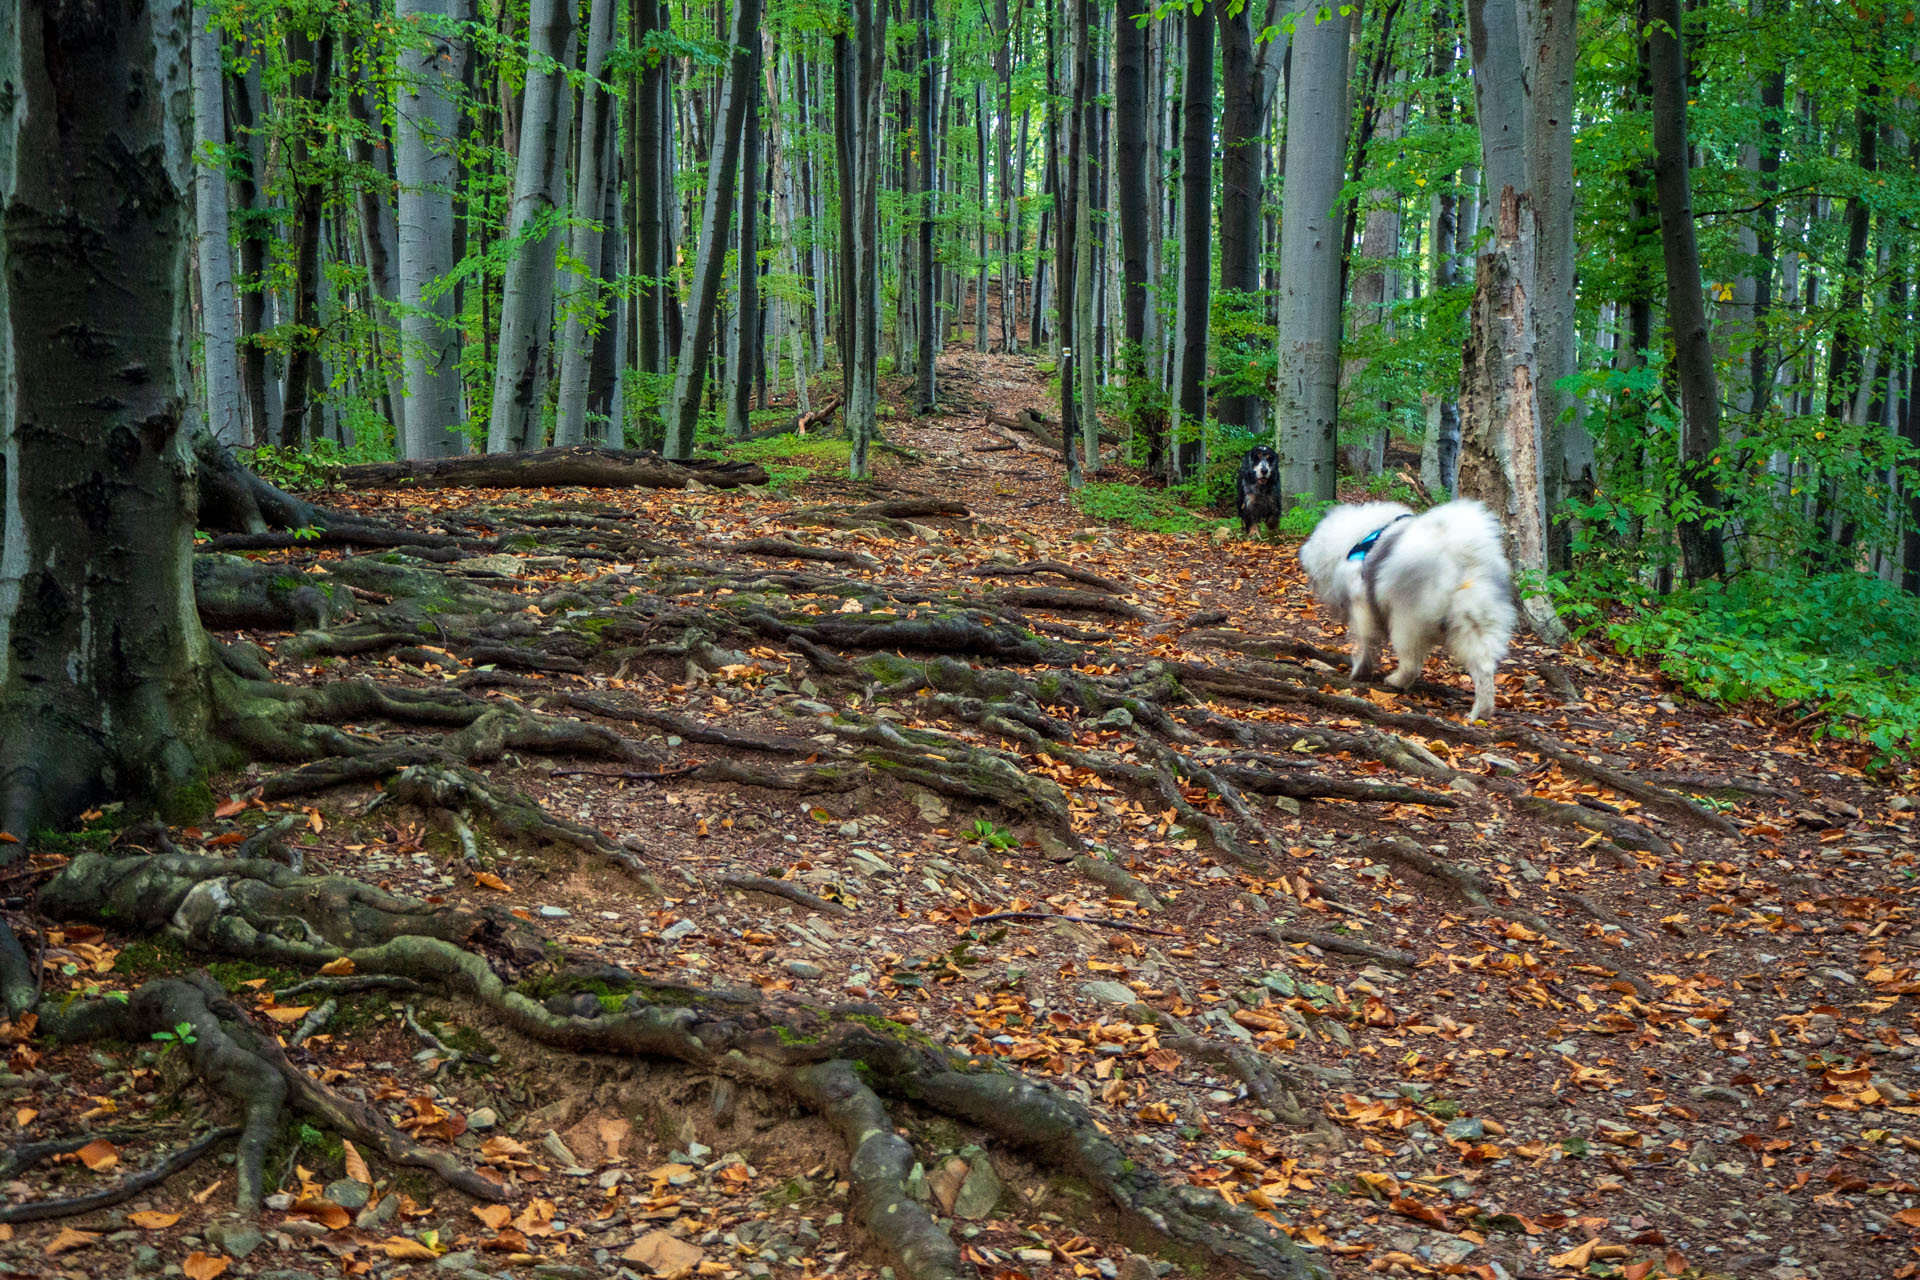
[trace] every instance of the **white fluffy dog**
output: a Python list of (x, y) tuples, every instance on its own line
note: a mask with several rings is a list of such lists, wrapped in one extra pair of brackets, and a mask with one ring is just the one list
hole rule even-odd
[(1419, 677), (1428, 655), (1440, 642), (1472, 676), (1475, 695), (1470, 718), (1487, 719), (1494, 708), (1494, 672), (1507, 651), (1515, 621), (1510, 574), (1498, 521), (1481, 503), (1460, 499), (1416, 515), (1405, 505), (1385, 502), (1336, 506), (1325, 515), (1300, 551), (1301, 562), (1320, 600), (1345, 617), (1352, 642), (1352, 672), (1354, 679), (1373, 679), (1381, 636), (1390, 638), (1399, 664), (1385, 682), (1404, 691)]

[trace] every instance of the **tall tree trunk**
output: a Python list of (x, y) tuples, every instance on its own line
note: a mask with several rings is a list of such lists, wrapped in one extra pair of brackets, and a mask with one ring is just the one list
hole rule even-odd
[(247, 403), (248, 438), (255, 445), (269, 444), (278, 426), (279, 386), (273, 375), (266, 347), (257, 339), (268, 326), (269, 291), (264, 281), (267, 243), (273, 236), (270, 207), (264, 188), (266, 157), (265, 143), (257, 126), (260, 70), (256, 60), (243, 75), (228, 76), (228, 104), (234, 138), (239, 143), (233, 197), (243, 214), (238, 245), (240, 278), (249, 286), (239, 293), (240, 321), (239, 331), (241, 376)]
[[(405, 392), (403, 366), (393, 336), (396, 329), (398, 290), (395, 269), (397, 230), (394, 203), (395, 179), (392, 150), (374, 84), (354, 84), (345, 101), (355, 127), (351, 135), (351, 155), (362, 173), (354, 199), (357, 227), (357, 242), (371, 295), (367, 313), (376, 320), (372, 332), (373, 360), (383, 381), (390, 422), (395, 427), (396, 441), (404, 438)], [(349, 45), (346, 65), (354, 66), (354, 52)]]
[(761, 10), (760, 0), (737, 0), (729, 40), (732, 52), (722, 85), (715, 126), (717, 146), (711, 154), (691, 294), (694, 315), (684, 326), (670, 397), (663, 410), (667, 425), (666, 454), (681, 459), (691, 454), (715, 331), (718, 297), (725, 263), (728, 228), (749, 98), (759, 94), (759, 82), (752, 72), (753, 61)]
[(936, 58), (937, 51), (932, 0), (915, 0), (916, 29), (914, 45), (917, 70), (916, 162), (919, 168), (915, 273), (915, 414), (931, 414), (937, 402), (934, 359), (937, 339), (935, 332), (934, 193), (936, 184), (935, 141)]
[(1178, 336), (1180, 376), (1176, 388), (1178, 414), (1169, 450), (1170, 475), (1177, 478), (1182, 474), (1180, 441), (1191, 431), (1203, 436), (1207, 412), (1207, 362), (1212, 244), (1211, 170), (1213, 149), (1214, 23), (1204, 11), (1198, 15), (1188, 14), (1182, 23), (1186, 47), (1182, 97), (1181, 198), (1181, 276), (1178, 315), (1181, 330)]
[(1018, 350), (1016, 287), (1014, 264), (1014, 220), (1015, 216), (1012, 165), (1010, 153), (1013, 112), (1011, 53), (1013, 42), (1007, 0), (995, 0), (994, 20), (998, 38), (995, 43), (994, 68), (999, 91), (997, 102), (1000, 115), (996, 151), (999, 196), (1001, 337), (1003, 351), (1010, 354)]
[[(587, 433), (589, 441), (603, 441), (610, 447), (624, 447), (625, 439), (621, 373), (631, 341), (632, 309), (626, 300), (616, 301), (600, 340), (596, 342), (588, 376), (587, 413), (589, 420), (600, 422), (602, 430)], [(616, 130), (608, 129), (604, 142), (601, 252), (598, 277), (604, 282), (618, 278), (626, 255)]]
[(1092, 476), (1099, 470), (1099, 420), (1097, 410), (1099, 351), (1096, 317), (1095, 248), (1092, 214), (1097, 189), (1092, 177), (1101, 153), (1094, 121), (1097, 86), (1092, 83), (1095, 65), (1092, 53), (1092, 0), (1067, 0), (1079, 10), (1075, 24), (1076, 64), (1076, 109), (1079, 114), (1080, 156), (1075, 197), (1074, 282), (1073, 299), (1075, 314), (1073, 330), (1077, 361), (1083, 478)]
[(1490, 201), (1497, 202), (1503, 189), (1510, 187), (1517, 193), (1527, 193), (1526, 111), (1522, 90), (1523, 67), (1520, 37), (1520, 20), (1515, 0), (1464, 0), (1469, 30), (1476, 118), (1481, 142), (1483, 175)]
[(974, 99), (976, 139), (976, 183), (977, 191), (975, 216), (977, 253), (978, 258), (974, 307), (974, 346), (977, 353), (986, 353), (989, 347), (988, 326), (988, 297), (990, 281), (989, 222), (989, 125), (984, 84), (976, 81)]
[(200, 283), (205, 371), (205, 411), (209, 427), (222, 443), (236, 448), (249, 442), (238, 360), (237, 329), (238, 318), (230, 237), (228, 191), (224, 162), (226, 143), (221, 40), (205, 1), (194, 6), (191, 54), (196, 155), (194, 174), (198, 266)]
[[(664, 299), (669, 290), (670, 264), (665, 251), (665, 221), (673, 207), (671, 186), (665, 179), (660, 159), (666, 131), (668, 60), (663, 54), (642, 63), (632, 100), (631, 147), (635, 157), (633, 186), (630, 195), (634, 205), (633, 227), (638, 274), (636, 308), (637, 367), (647, 373), (663, 373), (668, 369), (664, 321)], [(664, 20), (661, 0), (636, 0), (635, 47), (643, 40), (651, 42), (661, 37)]]
[(532, 0), (529, 29), (529, 63), (521, 114), (509, 233), (519, 242), (509, 261), (502, 293), (500, 331), (487, 444), (488, 452), (516, 451), (541, 444), (546, 377), (552, 337), (552, 311), (558, 230), (551, 227), (537, 237), (533, 234), (543, 220), (551, 220), (565, 200), (564, 184), (571, 115), (566, 58), (575, 27), (572, 0)]
[(1316, 23), (1314, 0), (1297, 7), (1288, 109), (1277, 362), (1278, 399), (1275, 444), (1281, 458), (1281, 498), (1287, 504), (1304, 497), (1323, 502), (1335, 497), (1341, 302), (1340, 293), (1342, 220), (1337, 206), (1341, 190), (1350, 110), (1347, 72), (1351, 22), (1334, 16)]
[(736, 300), (737, 323), (725, 428), (728, 438), (741, 439), (750, 433), (752, 395), (760, 345), (759, 250), (758, 220), (760, 197), (761, 158), (760, 88), (762, 84), (763, 48), (759, 32), (749, 32), (752, 54), (749, 71), (756, 90), (748, 95), (742, 129), (739, 192), (736, 217), (738, 282)]
[(1675, 519), (1685, 575), (1690, 583), (1721, 575), (1725, 567), (1719, 524), (1721, 500), (1715, 469), (1719, 462), (1719, 392), (1702, 286), (1688, 170), (1687, 83), (1680, 0), (1643, 0), (1642, 9), (1650, 56), (1655, 179), (1667, 286), (1668, 319), (1675, 348), (1675, 371), (1681, 394), (1683, 417), (1679, 453), (1681, 483), (1692, 502)]
[[(175, 819), (210, 799), (204, 777), (213, 760), (215, 664), (195, 611), (192, 578), (194, 462), (187, 422), (192, 192), (188, 6), (97, 0), (83, 18), (53, 0), (0, 5), (0, 82), (12, 87), (0, 130), (0, 333), (0, 504), (0, 829), (20, 836), (69, 823), (89, 804), (108, 799), (154, 803)], [(0, 934), (0, 968), (13, 1014), (32, 1002), (32, 969), (22, 992), (19, 950), (9, 932)]]
[[(1361, 223), (1358, 248), (1358, 274), (1352, 277), (1349, 328), (1349, 339), (1358, 344), (1372, 328), (1391, 324), (1388, 311), (1394, 299), (1397, 274), (1392, 264), (1399, 254), (1401, 212), (1399, 192), (1385, 186), (1366, 191), (1367, 208)], [(1370, 474), (1382, 471), (1389, 434), (1385, 419), (1393, 410), (1392, 402), (1376, 401), (1377, 423), (1368, 429), (1363, 449), (1365, 470)], [(1373, 141), (1391, 145), (1399, 140), (1407, 112), (1404, 99), (1381, 110)], [(1351, 387), (1363, 374), (1367, 365), (1365, 357), (1346, 361), (1342, 371), (1342, 386)]]
[(849, 473), (856, 480), (870, 477), (869, 451), (877, 430), (879, 333), (879, 240), (878, 179), (887, 9), (875, 0), (852, 0), (852, 31), (834, 35), (836, 115), (835, 141), (839, 175), (843, 306), (843, 412), (851, 443)]
[[(291, 335), (288, 342), (288, 370), (278, 441), (283, 448), (304, 445), (316, 426), (311, 416), (320, 382), (318, 346), (322, 328), (319, 315), (320, 257), (325, 190), (317, 173), (312, 171), (312, 148), (305, 128), (297, 129), (289, 149), (290, 165), (298, 192), (294, 207), (295, 231), (295, 277)], [(297, 26), (288, 29), (285, 41), (287, 59), (295, 67), (292, 93), (308, 102), (315, 118), (324, 112), (331, 93), (333, 32), (324, 28), (316, 40)]]
[(1573, 146), (1574, 76), (1577, 53), (1576, 0), (1538, 0), (1522, 30), (1528, 37), (1525, 61), (1527, 177), (1532, 206), (1539, 225), (1534, 302), (1539, 361), (1538, 385), (1545, 438), (1546, 499), (1550, 522), (1549, 564), (1559, 572), (1571, 565), (1571, 523), (1560, 513), (1568, 497), (1590, 498), (1595, 483), (1593, 442), (1582, 422), (1576, 397), (1559, 384), (1577, 372)]
[[(1534, 277), (1533, 251), (1537, 225), (1522, 195), (1509, 186), (1502, 190), (1496, 209), (1493, 244), (1479, 258), (1461, 381), (1462, 436), (1458, 480), (1459, 495), (1479, 500), (1502, 519), (1514, 568), (1523, 572), (1544, 573), (1546, 562), (1546, 515), (1538, 390), (1534, 375), (1537, 359), (1529, 283)], [(1552, 605), (1541, 598), (1524, 602), (1535, 626), (1550, 634), (1554, 629)]]
[[(1431, 495), (1452, 494), (1456, 482), (1460, 433), (1458, 403), (1452, 397), (1441, 395), (1431, 407), (1427, 436), (1422, 449), (1422, 480)], [(1432, 265), (1432, 288), (1437, 293), (1453, 289), (1458, 282), (1459, 206), (1461, 196), (1457, 193), (1450, 173), (1439, 182), (1432, 200), (1429, 237)], [(1450, 83), (1455, 60), (1455, 29), (1451, 12), (1444, 6), (1435, 8), (1433, 77), (1442, 87)], [(1453, 103), (1450, 92), (1443, 87), (1437, 94), (1433, 109), (1437, 122), (1444, 125), (1452, 119)], [(1464, 198), (1477, 201), (1477, 191), (1467, 187)]]
[(1121, 360), (1133, 416), (1132, 427), (1145, 433), (1148, 447), (1147, 470), (1156, 472), (1162, 460), (1163, 416), (1150, 405), (1152, 383), (1148, 373), (1146, 338), (1150, 236), (1148, 141), (1148, 28), (1126, 12), (1127, 5), (1114, 6), (1115, 77), (1115, 159), (1122, 270), (1121, 308), (1122, 318)]
[(578, 268), (568, 274), (554, 438), (555, 446), (580, 445), (586, 438), (587, 401), (595, 344), (613, 340), (602, 299), (604, 284), (597, 276), (605, 228), (603, 217), (605, 179), (611, 156), (609, 143), (613, 130), (611, 97), (599, 84), (614, 37), (615, 0), (591, 0), (580, 112), (569, 256)]
[[(1243, 296), (1234, 304), (1252, 318), (1261, 314), (1256, 299), (1260, 289), (1260, 254), (1262, 234), (1262, 128), (1289, 42), (1284, 32), (1256, 47), (1253, 4), (1247, 3), (1235, 14), (1229, 4), (1215, 4), (1221, 53), (1220, 182), (1219, 269), (1221, 291)], [(1220, 396), (1216, 407), (1219, 421), (1259, 432), (1263, 425), (1264, 399), (1253, 393)], [(1265, 26), (1274, 26), (1270, 12)]]
[(452, 0), (397, 0), (398, 43), (396, 84), (398, 208), (398, 264), (403, 362), (408, 403), (402, 415), (401, 455), (409, 459), (428, 459), (465, 453), (468, 441), (463, 434), (455, 298), (444, 282), (454, 269), (454, 192), (456, 176), (455, 92), (447, 77), (454, 62)]
[(1059, 402), (1062, 461), (1070, 487), (1078, 487), (1083, 479), (1076, 444), (1078, 429), (1078, 395), (1077, 360), (1085, 354), (1078, 349), (1080, 336), (1075, 327), (1079, 315), (1074, 291), (1078, 278), (1076, 254), (1079, 242), (1079, 173), (1085, 163), (1083, 55), (1080, 34), (1084, 9), (1081, 0), (1060, 0), (1067, 26), (1067, 109), (1064, 166), (1056, 175), (1056, 229), (1054, 274), (1057, 302), (1055, 318), (1059, 349)]

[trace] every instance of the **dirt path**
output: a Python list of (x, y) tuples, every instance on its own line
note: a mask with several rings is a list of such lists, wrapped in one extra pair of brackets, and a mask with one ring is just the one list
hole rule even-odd
[[(264, 808), (304, 816), (303, 864), (451, 904), (509, 905), (587, 963), (671, 984), (870, 1003), (960, 1053), (1003, 1059), (1078, 1096), (1139, 1164), (1272, 1216), (1336, 1274), (1805, 1276), (1815, 1280), (1914, 1275), (1920, 1182), (1914, 799), (1775, 731), (1679, 700), (1662, 681), (1603, 655), (1520, 648), (1502, 671), (1494, 729), (1465, 727), (1466, 679), (1441, 662), (1411, 695), (1347, 688), (1329, 662), (1342, 641), (1311, 606), (1289, 547), (1093, 526), (1073, 508), (1048, 457), (987, 451), (971, 409), (889, 429), (921, 462), (881, 454), (878, 490), (820, 478), (787, 499), (752, 492), (375, 495), (370, 506), (427, 528), (469, 527), (482, 506), (539, 505), (655, 541), (640, 627), (600, 614), (573, 627), (605, 646), (579, 670), (521, 671), (449, 653), (450, 641), (344, 659), (255, 632), (281, 680), (324, 681), (359, 672), (431, 690), (450, 678), (628, 733), (658, 760), (627, 765), (508, 749), (493, 772), (562, 817), (626, 842), (663, 892), (580, 850), (493, 843), (360, 785)], [(256, 1227), (224, 1221), (214, 1165), (79, 1225), (99, 1236), (45, 1261), (59, 1225), (20, 1229), (0, 1259), (24, 1275), (243, 1253), (229, 1275), (387, 1273), (422, 1241), (440, 1269), (595, 1275), (689, 1266), (711, 1276), (876, 1276), (885, 1260), (856, 1229), (841, 1141), (788, 1098), (684, 1067), (553, 1052), (475, 1010), (428, 995), (346, 1000), (299, 1060), (509, 1180), (508, 1218), (410, 1175), (384, 1175), (368, 1208), (327, 1184), (352, 1170), (328, 1137), (293, 1135), (280, 1157), (295, 1194)], [(1191, 695), (1095, 713), (1046, 702), (1026, 720), (966, 719), (965, 692), (936, 694), (882, 651), (852, 676), (795, 646), (671, 627), (763, 584), (703, 577), (680, 563), (743, 562), (749, 538), (798, 543), (805, 556), (757, 555), (820, 622), (859, 622), (921, 593), (967, 590), (1104, 659), (1071, 671)], [(913, 1183), (986, 1277), (1146, 1276), (1127, 1251), (1140, 1242), (1085, 1185), (927, 1108), (897, 1111), (923, 1172)], [(683, 725), (835, 748), (835, 725), (906, 734), (938, 726), (1059, 786), (1068, 823), (955, 786), (971, 762), (930, 750), (841, 790), (651, 776), (726, 758), (764, 770), (770, 756), (591, 713), (578, 696), (667, 711)], [(103, 1099), (146, 1113), (182, 1084), (165, 1050), (19, 1045), (5, 1081), (23, 1139), (101, 1123)], [(568, 547), (474, 568), (540, 600), (528, 626), (559, 625), (568, 591), (641, 589), (637, 568)], [(182, 959), (83, 925), (57, 936), (52, 984), (127, 984)], [(1010, 413), (1045, 396), (1020, 359), (948, 355), (948, 393)], [(270, 997), (290, 976), (229, 965), (214, 974), (285, 1030), (314, 1001)], [(971, 512), (845, 522), (819, 513), (908, 496), (958, 500)], [(69, 1160), (28, 1174), (8, 1195), (72, 1194), (100, 1176)], [(1071, 738), (1068, 755), (1040, 752), (1020, 736), (1044, 721)], [(1012, 658), (973, 666), (1060, 681), (1061, 667)], [(218, 849), (259, 807), (183, 837)], [(1169, 741), (1187, 754), (1177, 777), (1154, 772)], [(291, 561), (339, 569), (332, 551)]]

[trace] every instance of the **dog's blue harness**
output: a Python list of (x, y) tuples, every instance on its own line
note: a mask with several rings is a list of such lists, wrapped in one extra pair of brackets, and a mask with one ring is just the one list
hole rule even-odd
[(1349, 561), (1364, 561), (1385, 531), (1400, 521), (1411, 518), (1411, 512), (1396, 517), (1386, 525), (1371, 532), (1352, 547), (1345, 558)]

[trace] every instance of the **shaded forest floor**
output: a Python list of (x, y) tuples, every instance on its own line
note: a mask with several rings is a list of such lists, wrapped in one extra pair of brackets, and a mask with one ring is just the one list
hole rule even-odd
[[(1676, 696), (1662, 679), (1600, 653), (1516, 645), (1491, 729), (1466, 726), (1467, 680), (1442, 659), (1410, 694), (1347, 686), (1336, 666), (1343, 639), (1313, 606), (1289, 546), (1091, 526), (1069, 502), (1052, 459), (990, 445), (973, 404), (951, 416), (892, 423), (872, 486), (817, 475), (794, 491), (377, 492), (351, 505), (424, 532), (490, 534), (531, 518), (552, 537), (449, 564), (520, 628), (482, 646), (427, 625), (403, 645), (336, 617), (315, 631), (233, 630), (292, 684), (356, 677), (506, 700), (622, 735), (624, 758), (509, 741), (486, 757), (488, 776), (627, 853), (627, 868), (581, 841), (520, 839), (359, 782), (297, 788), (267, 765), (224, 781), (222, 818), (171, 839), (217, 856), (275, 820), (299, 863), (435, 902), (505, 909), (545, 931), (578, 969), (601, 965), (657, 983), (873, 1005), (959, 1053), (1002, 1059), (1080, 1098), (1139, 1164), (1272, 1215), (1336, 1275), (1908, 1277), (1920, 1259), (1920, 965), (1914, 946), (1918, 785), (1871, 783), (1840, 754)], [(8, 1274), (377, 1275), (403, 1272), (873, 1277), (885, 1261), (854, 1226), (841, 1139), (786, 1097), (682, 1066), (554, 1049), (458, 999), (383, 991), (348, 993), (291, 1051), (299, 1064), (506, 1182), (507, 1204), (486, 1206), (404, 1169), (362, 1168), (331, 1133), (295, 1127), (272, 1155), (280, 1193), (260, 1220), (231, 1217), (232, 1170), (211, 1159), (115, 1210), (14, 1230), (0, 1257)], [(934, 1111), (895, 1110), (921, 1164), (920, 1192), (984, 1277), (1149, 1277), (1140, 1240), (1086, 1184)], [(178, 1145), (185, 1120), (209, 1107), (167, 1043), (62, 1046), (16, 1035), (4, 1087), (15, 1144), (98, 1127), (109, 1145), (9, 1172), (8, 1200), (83, 1193)], [(1043, 691), (1011, 715), (881, 625), (958, 592), (1056, 647), (960, 655), (976, 669), (1014, 672)], [(129, 940), (107, 921), (54, 926), (47, 953), (49, 990), (108, 991), (196, 964), (173, 943)], [(226, 959), (211, 968), (239, 1005), (292, 1041), (323, 1000), (287, 990), (303, 975)], [(1009, 414), (1044, 397), (1026, 361), (951, 353), (951, 393)], [(748, 641), (704, 621), (773, 582), (815, 628)], [(251, 555), (353, 584), (356, 607), (376, 611), (395, 590), (346, 567), (354, 548), (298, 546)], [(150, 848), (104, 813), (93, 831), (35, 850), (40, 873), (91, 845)], [(1050, 700), (1049, 672), (1141, 697), (1091, 708)], [(981, 760), (948, 743), (999, 753), (1046, 786), (985, 784)], [(897, 744), (862, 770), (828, 772), (850, 738)], [(404, 747), (408, 733), (371, 712), (350, 728)], [(1159, 1264), (1224, 1275), (1221, 1265), (1168, 1255)]]

